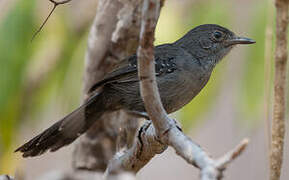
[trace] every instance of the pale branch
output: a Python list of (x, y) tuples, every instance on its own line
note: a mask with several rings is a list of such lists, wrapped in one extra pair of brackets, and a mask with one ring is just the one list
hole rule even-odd
[(53, 2), (53, 7), (46, 18), (41, 25), (33, 35), (31, 41), (33, 41), (35, 37), (39, 34), (47, 22), (50, 17), (57, 7), (59, 5), (65, 4), (70, 2), (71, 1), (73, 0), (65, 0), (57, 2), (58, 1), (53, 0), (49, 0), (52, 4)]
[(115, 156), (110, 162), (108, 166), (105, 174), (106, 176), (110, 176), (121, 171), (126, 171), (136, 173), (142, 168), (157, 154), (159, 154), (163, 152), (167, 149), (167, 145), (163, 144), (159, 141), (157, 140), (154, 126), (152, 125), (151, 121), (147, 121), (139, 130), (134, 142), (133, 146), (129, 149), (118, 152)]
[(276, 12), (276, 35), (275, 58), (275, 69), (274, 92), (274, 103), (273, 114), (271, 142), (270, 159), (270, 180), (278, 180), (280, 179), (283, 157), (284, 140), (285, 130), (285, 118), (286, 106), (285, 102), (286, 98), (286, 87), (287, 59), (288, 55), (287, 48), (287, 40), (288, 16), (288, 12), (289, 0), (275, 0)]
[[(175, 128), (170, 130), (168, 133), (169, 138), (172, 139), (170, 145), (175, 148), (176, 152), (186, 160), (190, 164), (191, 164), (203, 170), (201, 176), (202, 180), (206, 180), (217, 179), (222, 177), (222, 173), (226, 168), (230, 162), (231, 162), (243, 152), (248, 143), (248, 139), (244, 139), (240, 144), (220, 158), (216, 160), (211, 159), (207, 153), (198, 145), (193, 142), (187, 137), (183, 134), (180, 128), (175, 121), (174, 126)], [(164, 152), (168, 146), (168, 145), (160, 141), (154, 127), (151, 122), (146, 122), (139, 130), (138, 135), (135, 139), (134, 144), (130, 149), (118, 152), (115, 156), (110, 162), (108, 166), (106, 171), (105, 176), (108, 180), (113, 174), (117, 174), (124, 171), (128, 171), (134, 173), (136, 173), (142, 168), (157, 154)]]
[(154, 125), (158, 134), (160, 135), (166, 131), (170, 128), (172, 122), (168, 120), (167, 114), (162, 105), (159, 94), (157, 86), (155, 74), (154, 53), (154, 44), (153, 46), (155, 29), (160, 11), (161, 5), (159, 0), (152, 0), (150, 1), (144, 0), (143, 6), (142, 17), (142, 22), (140, 36), (140, 43), (137, 54), (138, 56), (138, 75), (141, 83), (140, 84), (141, 95), (143, 99), (145, 106), (146, 110)]
[(165, 135), (163, 143), (165, 142), (176, 150), (176, 153), (182, 157), (190, 164), (200, 169), (201, 171), (201, 180), (214, 180), (222, 178), (222, 174), (229, 164), (244, 151), (249, 141), (248, 139), (244, 139), (240, 144), (220, 158), (215, 160), (210, 157), (198, 144), (196, 144), (179, 129), (178, 127), (174, 126), (169, 130), (167, 135)]
[[(98, 173), (91, 171), (65, 171), (67, 172), (59, 171), (51, 171), (53, 172), (45, 173), (43, 176), (35, 178), (32, 179), (43, 180), (103, 180), (103, 175), (102, 173)], [(112, 176), (107, 180), (135, 180), (135, 175), (131, 173), (125, 172), (120, 174)], [(6, 180), (10, 180), (8, 179), (3, 179)]]
[(15, 179), (7, 175), (0, 175), (0, 180), (13, 180)]

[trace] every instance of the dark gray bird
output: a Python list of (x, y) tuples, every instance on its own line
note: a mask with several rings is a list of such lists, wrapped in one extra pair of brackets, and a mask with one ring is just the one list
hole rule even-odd
[[(162, 102), (167, 113), (175, 112), (191, 101), (201, 90), (207, 83), (215, 66), (224, 56), (228, 54), (233, 47), (238, 44), (251, 44), (256, 42), (252, 39), (236, 36), (233, 32), (221, 26), (212, 24), (207, 24), (196, 27), (190, 31), (180, 39), (173, 43), (160, 45), (155, 47), (155, 63), (157, 82)], [(137, 72), (137, 55), (132, 55), (119, 63), (113, 71), (107, 74), (103, 80), (95, 84), (90, 90), (94, 95), (85, 103), (77, 109), (16, 150), (22, 152), (24, 157), (35, 156), (43, 154), (47, 150), (55, 151), (62, 147), (71, 143), (82, 134), (86, 132), (100, 117), (103, 113), (122, 109), (133, 115), (146, 117), (146, 112), (139, 90), (139, 82)], [(94, 93), (95, 90), (101, 88), (100, 92)]]

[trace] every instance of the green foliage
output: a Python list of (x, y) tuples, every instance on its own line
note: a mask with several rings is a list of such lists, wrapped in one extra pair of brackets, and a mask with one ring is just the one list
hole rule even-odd
[(15, 135), (14, 130), (18, 125), (17, 120), (21, 112), (20, 108), (22, 103), (21, 100), (21, 96), (23, 89), (23, 84), (22, 83), (24, 71), (31, 55), (33, 49), (30, 43), (30, 39), (34, 28), (34, 18), (33, 13), (35, 1), (33, 0), (19, 0), (0, 25), (0, 55), (1, 53), (0, 65), (1, 69), (0, 74), (0, 130), (1, 134), (0, 139), (0, 155), (4, 148), (9, 146), (14, 135)]

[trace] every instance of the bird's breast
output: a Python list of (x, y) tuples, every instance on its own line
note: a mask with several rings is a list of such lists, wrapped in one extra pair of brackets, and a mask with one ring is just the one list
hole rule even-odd
[(180, 71), (174, 74), (175, 75), (173, 83), (170, 79), (166, 81), (167, 84), (159, 87), (160, 89), (162, 102), (167, 112), (170, 113), (174, 112), (178, 110), (190, 102), (203, 88), (207, 83), (210, 77), (210, 73), (202, 73), (200, 69), (200, 71), (194, 71), (190, 72), (186, 71)]

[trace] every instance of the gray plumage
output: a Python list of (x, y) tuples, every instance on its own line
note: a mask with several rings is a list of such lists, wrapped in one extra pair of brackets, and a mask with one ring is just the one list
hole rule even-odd
[[(233, 46), (237, 44), (250, 44), (255, 42), (252, 39), (237, 37), (234, 33), (223, 27), (211, 24), (197, 26), (180, 39), (174, 43), (161, 45), (155, 47), (155, 63), (157, 82), (162, 102), (167, 113), (175, 112), (191, 101), (202, 89), (208, 81), (215, 66), (225, 55), (229, 53)], [(114, 111), (122, 109), (130, 113), (139, 114), (145, 114), (144, 104), (140, 95), (139, 84), (137, 73), (137, 59), (136, 55), (132, 55), (119, 63), (111, 72), (106, 75), (104, 79), (93, 86), (90, 91), (94, 95), (84, 104), (79, 108), (61, 120), (57, 122), (49, 128), (16, 150), (22, 152), (24, 157), (40, 155), (48, 150), (54, 151), (72, 142), (79, 136), (88, 130), (100, 117), (105, 112)], [(93, 92), (101, 87), (101, 91), (97, 94)]]

